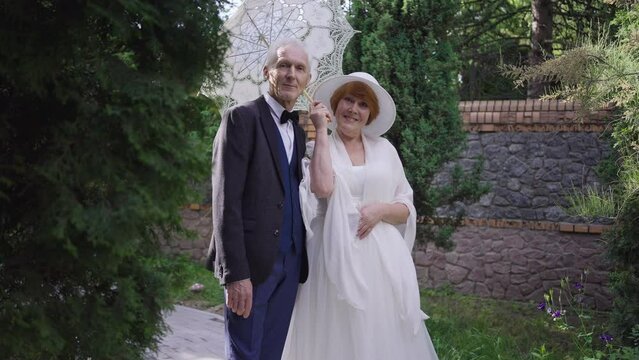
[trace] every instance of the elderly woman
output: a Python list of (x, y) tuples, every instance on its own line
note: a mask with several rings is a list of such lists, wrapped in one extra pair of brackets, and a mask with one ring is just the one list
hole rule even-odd
[[(304, 164), (304, 179), (300, 186), (300, 196), (304, 221), (307, 229), (307, 248), (309, 256), (309, 279), (300, 287), (286, 344), (283, 359), (325, 360), (354, 359), (438, 359), (424, 323), (427, 317), (420, 309), (420, 297), (411, 251), (415, 239), (416, 215), (412, 200), (413, 192), (406, 178), (396, 150), (382, 135), (393, 125), (396, 113), (394, 101), (370, 74), (358, 72), (327, 80), (318, 87), (310, 116), (316, 129), (316, 136), (311, 159)], [(335, 120), (328, 110), (324, 104), (330, 104)]]

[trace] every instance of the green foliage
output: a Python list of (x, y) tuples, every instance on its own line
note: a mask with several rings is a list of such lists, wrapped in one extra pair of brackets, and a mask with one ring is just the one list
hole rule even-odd
[[(459, 94), (463, 100), (484, 100), (525, 98), (526, 92), (513, 88), (511, 81), (499, 71), (500, 64), (511, 65), (520, 65), (526, 62), (530, 48), (532, 15), (530, 1), (518, 0), (487, 0), (483, 1), (463, 0), (454, 32), (459, 38), (459, 46), (458, 51), (462, 65), (460, 73), (462, 82)], [(596, 34), (608, 25), (614, 16), (614, 7), (602, 0), (558, 0), (552, 1), (553, 27), (553, 55), (558, 55), (571, 48), (583, 38)]]
[(613, 183), (613, 192), (618, 209), (614, 227), (604, 235), (613, 270), (611, 276), (611, 287), (614, 297), (614, 308), (613, 319), (616, 326), (615, 333), (627, 342), (633, 326), (639, 323), (639, 247), (637, 241), (639, 237), (639, 146), (639, 41), (639, 30), (637, 26), (639, 22), (639, 3), (629, 3), (620, 7), (614, 24), (619, 27), (616, 38), (612, 38), (607, 34), (603, 34), (596, 40), (566, 52), (563, 56), (549, 61), (533, 68), (511, 69), (510, 74), (518, 78), (520, 82), (535, 77), (560, 80), (562, 86), (552, 95), (578, 101), (582, 104), (584, 113), (611, 105), (615, 106), (617, 113), (612, 122), (612, 143), (619, 157), (614, 163), (619, 165), (618, 180)]
[(526, 58), (530, 47), (530, 1), (509, 0), (467, 1), (462, 0), (455, 33), (459, 39), (459, 47), (458, 51), (461, 63), (461, 74), (460, 95), (462, 100), (512, 99), (525, 97), (525, 91), (520, 91), (513, 89), (512, 82), (498, 71), (499, 63), (516, 64)]
[[(459, 10), (457, 1), (430, 1), (426, 0), (388, 1), (352, 1), (350, 19), (353, 27), (361, 32), (351, 40), (345, 56), (345, 74), (356, 70), (372, 73), (394, 98), (399, 112), (394, 126), (387, 135), (389, 139), (399, 150), (408, 178), (415, 192), (415, 203), (419, 215), (430, 217), (434, 215), (434, 210), (452, 199), (468, 196), (479, 196), (475, 191), (467, 191), (473, 186), (461, 181), (451, 187), (439, 189), (430, 186), (433, 178), (443, 164), (456, 158), (464, 141), (458, 109), (458, 82), (459, 60), (454, 50), (455, 44), (451, 32), (456, 14)], [(430, 231), (426, 237), (441, 246), (451, 245), (446, 242), (450, 227), (436, 228), (426, 226), (421, 230)], [(467, 177), (473, 182), (477, 178)]]
[(610, 280), (610, 287), (614, 297), (614, 304), (613, 321), (616, 327), (615, 331), (627, 341), (633, 326), (639, 324), (639, 241), (639, 220), (639, 193), (635, 192), (632, 196), (627, 199), (617, 218), (614, 228), (603, 235), (606, 241), (609, 258), (613, 261), (613, 270)]
[(183, 114), (186, 118), (193, 119), (197, 119), (204, 126), (198, 129), (192, 129), (189, 133), (189, 140), (196, 148), (195, 153), (201, 157), (198, 161), (202, 163), (206, 163), (206, 172), (193, 177), (190, 182), (191, 188), (195, 191), (190, 202), (201, 204), (207, 204), (211, 202), (211, 170), (210, 161), (212, 157), (212, 146), (213, 140), (221, 121), (221, 114), (220, 110), (222, 99), (216, 98), (211, 99), (201, 93), (196, 97), (192, 97), (192, 103), (187, 112)]
[(537, 358), (530, 354), (544, 345), (547, 352), (552, 354), (547, 359), (559, 360), (570, 359), (575, 352), (574, 346), (566, 335), (555, 328), (549, 327), (545, 321), (539, 317), (534, 304), (499, 300), (463, 295), (446, 288), (422, 291), (422, 309), (431, 317), (425, 322), (440, 360), (516, 359), (520, 360)]
[(618, 207), (612, 188), (604, 189), (600, 189), (588, 186), (584, 189), (578, 190), (574, 188), (572, 192), (567, 197), (568, 205), (567, 212), (572, 215), (583, 216), (591, 218), (602, 217), (614, 218), (616, 216)]
[(163, 330), (161, 310), (171, 306), (167, 275), (157, 271), (155, 259), (160, 256), (157, 238), (181, 230), (179, 208), (192, 195), (187, 182), (205, 175), (209, 165), (199, 138), (188, 134), (204, 132), (203, 101), (194, 96), (205, 76), (216, 80), (227, 40), (219, 32), (218, 1), (191, 0), (153, 1), (132, 0), (72, 1), (4, 1), (0, 2), (0, 109), (0, 267), (0, 353), (6, 359), (140, 359), (146, 347), (153, 347)]
[[(544, 300), (536, 307), (544, 313), (549, 325), (559, 330), (570, 339), (576, 351), (576, 358), (584, 360), (609, 359), (626, 360), (636, 359), (639, 355), (639, 344), (635, 343), (633, 347), (623, 345), (606, 331), (607, 323), (598, 320), (598, 313), (589, 310), (584, 301), (590, 296), (587, 292), (585, 285), (587, 278), (587, 270), (581, 274), (579, 281), (571, 280), (568, 276), (562, 279), (556, 293), (554, 288), (549, 289), (544, 295)], [(545, 345), (538, 350), (532, 352), (535, 358), (544, 359), (549, 358), (550, 354), (545, 351)], [(639, 331), (639, 325), (634, 327)]]
[[(599, 338), (606, 326), (608, 313), (598, 312), (579, 307), (581, 292), (575, 294), (571, 299), (576, 306), (563, 306), (563, 314), (556, 319), (544, 309), (540, 313), (538, 304), (498, 300), (465, 295), (454, 292), (450, 287), (444, 287), (434, 290), (422, 291), (422, 309), (431, 317), (425, 322), (440, 360), (492, 359), (506, 359), (589, 360), (600, 359), (635, 360), (639, 350), (639, 344), (629, 347), (620, 345), (616, 338), (607, 343)], [(635, 326), (635, 333), (639, 334), (639, 326)], [(556, 292), (553, 299), (558, 299)], [(632, 336), (639, 341), (639, 336)]]
[[(224, 303), (224, 293), (223, 288), (209, 270), (205, 269), (201, 264), (190, 259), (185, 256), (162, 257), (158, 262), (158, 270), (169, 277), (170, 295), (174, 302), (180, 304), (205, 309), (209, 309), (219, 306)], [(194, 292), (189, 289), (193, 284), (200, 284), (204, 286), (203, 290), (199, 292)]]
[[(602, 183), (606, 185), (613, 185), (618, 181), (619, 177), (619, 167), (617, 163), (619, 159), (619, 154), (613, 149), (612, 153), (607, 157), (603, 159), (599, 162), (595, 168), (596, 175)], [(607, 135), (605, 138), (609, 140)]]

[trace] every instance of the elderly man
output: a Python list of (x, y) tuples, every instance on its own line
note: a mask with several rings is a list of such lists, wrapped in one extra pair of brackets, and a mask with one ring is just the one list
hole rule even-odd
[(299, 283), (307, 280), (308, 264), (305, 245), (305, 232), (300, 209), (298, 189), (302, 177), (301, 160), (305, 151), (305, 133), (297, 122), (297, 114), (292, 108), (310, 80), (309, 56), (298, 40), (287, 40), (274, 44), (269, 50), (263, 73), (269, 84), (269, 93), (226, 111), (214, 141), (213, 162), (213, 232), (207, 264), (225, 287), (225, 309), (226, 353), (228, 359), (280, 359), (285, 341)]

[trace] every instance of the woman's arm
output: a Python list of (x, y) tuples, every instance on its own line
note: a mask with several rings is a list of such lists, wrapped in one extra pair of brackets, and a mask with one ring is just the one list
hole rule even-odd
[(390, 180), (386, 186), (395, 186), (393, 199), (389, 199), (389, 202), (371, 203), (360, 208), (360, 222), (358, 228), (358, 236), (361, 238), (366, 237), (377, 223), (381, 221), (394, 225), (401, 225), (408, 224), (411, 214), (411, 210), (414, 214), (414, 208), (412, 202), (413, 196), (413, 192), (405, 176), (401, 162), (395, 148), (385, 139), (380, 146), (384, 146), (381, 151), (390, 156), (387, 160), (389, 170), (393, 175), (394, 180)]
[(316, 130), (315, 146), (313, 152), (310, 164), (310, 181), (311, 191), (319, 198), (324, 198), (328, 197), (332, 194), (334, 187), (334, 176), (329, 148), (329, 140), (327, 130), (327, 122), (330, 121), (330, 114), (324, 105), (319, 102), (314, 102), (310, 117)]
[(378, 222), (383, 221), (394, 225), (406, 223), (409, 215), (409, 209), (402, 203), (374, 203), (363, 206), (360, 210), (360, 220), (357, 234), (359, 238), (365, 238)]
[(409, 211), (406, 205), (401, 203), (393, 203), (389, 204), (384, 204), (385, 206), (384, 216), (382, 217), (382, 221), (395, 225), (400, 224), (404, 224), (407, 220), (409, 215)]

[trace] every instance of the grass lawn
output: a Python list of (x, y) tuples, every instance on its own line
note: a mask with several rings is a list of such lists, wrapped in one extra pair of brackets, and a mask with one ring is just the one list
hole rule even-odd
[[(422, 309), (431, 317), (426, 324), (438, 354), (441, 360), (517, 360), (538, 359), (530, 354), (544, 345), (547, 353), (543, 358), (554, 360), (580, 359), (570, 336), (553, 326), (546, 315), (535, 308), (537, 304), (494, 300), (459, 294), (450, 289), (422, 290)], [(216, 279), (201, 265), (183, 257), (166, 259), (161, 265), (162, 271), (170, 276), (172, 284), (172, 292), (176, 303), (207, 310), (219, 312), (223, 299), (223, 292)], [(201, 292), (193, 293), (188, 288), (195, 283), (203, 284), (204, 288)]]
[(422, 291), (422, 309), (431, 317), (426, 324), (438, 354), (441, 360), (495, 360), (536, 359), (530, 354), (534, 350), (539, 350), (543, 344), (550, 354), (544, 359), (568, 359), (575, 358), (576, 350), (569, 336), (550, 324), (547, 317), (537, 309), (535, 304), (488, 299), (459, 294), (445, 289)]

